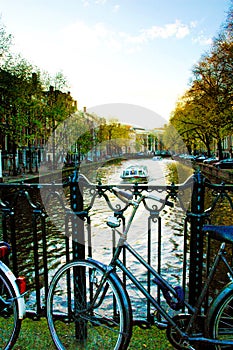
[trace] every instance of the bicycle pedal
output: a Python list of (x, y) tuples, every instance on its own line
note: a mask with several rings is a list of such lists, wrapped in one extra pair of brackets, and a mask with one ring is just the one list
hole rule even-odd
[(157, 318), (158, 313), (156, 310), (154, 313), (154, 324), (158, 329), (162, 330), (167, 329), (168, 325), (169, 324), (165, 321), (159, 321)]
[(168, 323), (164, 322), (154, 321), (154, 325), (159, 329), (162, 330), (167, 329), (168, 325)]

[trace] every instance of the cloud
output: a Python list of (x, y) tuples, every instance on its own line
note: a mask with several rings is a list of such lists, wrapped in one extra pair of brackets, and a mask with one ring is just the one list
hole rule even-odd
[(64, 29), (62, 34), (65, 45), (74, 52), (78, 53), (82, 51), (82, 54), (86, 55), (91, 52), (96, 52), (93, 50), (96, 50), (102, 46), (109, 48), (111, 47), (116, 50), (120, 50), (120, 42), (115, 32), (108, 29), (104, 24), (100, 22), (93, 25), (89, 27), (84, 21), (79, 21), (70, 25)]
[(95, 0), (95, 4), (96, 4), (99, 5), (97, 4), (103, 5), (108, 2), (106, 1), (108, 0)]
[(192, 26), (192, 24), (188, 25), (183, 24), (178, 20), (177, 20), (173, 23), (166, 24), (163, 26), (152, 26), (151, 28), (143, 30), (142, 35), (143, 36), (145, 40), (153, 40), (157, 38), (168, 39), (166, 38), (175, 37), (181, 39), (185, 37), (190, 33), (190, 29)]
[[(127, 32), (110, 30), (104, 23), (97, 23), (91, 26), (82, 21), (78, 21), (65, 28), (63, 33), (64, 41), (71, 47), (78, 49), (94, 51), (92, 50), (103, 47), (110, 49), (114, 52), (124, 51), (126, 53), (132, 53), (141, 50), (145, 43), (151, 43), (157, 39), (163, 39), (165, 40), (171, 38), (182, 39), (186, 37), (190, 34), (191, 28), (193, 28), (193, 22), (187, 25), (178, 20), (173, 23), (169, 23), (162, 26), (155, 26), (139, 31), (139, 34), (132, 34)], [(100, 2), (105, 0), (97, 0)]]
[(86, 7), (90, 6), (90, 4), (89, 0), (82, 0), (83, 6)]
[(113, 13), (114, 11), (115, 13), (119, 11), (120, 7), (120, 5), (114, 5), (113, 9)]
[(200, 34), (196, 37), (191, 40), (195, 43), (197, 43), (203, 46), (208, 46), (212, 44), (213, 43), (213, 39), (209, 37), (207, 37), (202, 33)]
[(86, 7), (93, 5), (91, 4), (100, 5), (104, 5), (106, 4), (108, 0), (92, 0), (94, 1), (88, 0), (82, 0), (83, 6)]
[[(108, 0), (81, 0), (83, 5), (83, 7), (89, 7), (93, 5), (97, 5), (98, 7), (98, 5), (103, 6), (107, 4), (108, 2)], [(119, 11), (120, 5), (117, 4), (113, 6), (113, 10), (111, 10), (115, 13)]]

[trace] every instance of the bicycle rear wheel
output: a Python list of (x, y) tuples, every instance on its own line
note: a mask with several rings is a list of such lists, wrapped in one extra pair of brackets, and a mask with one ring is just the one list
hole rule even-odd
[(132, 328), (130, 302), (116, 274), (110, 273), (95, 303), (95, 307), (90, 307), (104, 272), (104, 268), (90, 259), (83, 261), (75, 261), (64, 266), (57, 272), (52, 280), (48, 294), (47, 305), (47, 316), (49, 328), (54, 342), (58, 349), (79, 349), (108, 350), (126, 349), (128, 345), (131, 335)]
[(227, 350), (233, 349), (233, 283), (231, 282), (223, 289), (213, 302), (208, 312), (207, 319), (207, 330), (206, 332), (208, 337), (220, 340), (228, 341), (232, 344), (226, 345), (215, 345), (210, 348), (218, 350), (222, 349)]
[(9, 280), (4, 272), (0, 269), (0, 349), (8, 350), (12, 348), (16, 341), (18, 337), (21, 325), (21, 320), (18, 316), (18, 304), (15, 292)]

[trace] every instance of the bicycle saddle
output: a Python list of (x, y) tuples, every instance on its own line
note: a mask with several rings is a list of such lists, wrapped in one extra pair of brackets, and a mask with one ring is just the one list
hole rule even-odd
[(226, 226), (208, 225), (204, 225), (202, 229), (203, 232), (208, 233), (211, 238), (221, 241), (233, 243), (233, 226)]

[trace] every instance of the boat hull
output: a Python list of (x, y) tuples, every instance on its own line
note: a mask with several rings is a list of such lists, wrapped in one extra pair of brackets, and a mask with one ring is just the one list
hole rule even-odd
[(148, 181), (148, 170), (146, 166), (138, 166), (136, 165), (132, 166), (132, 165), (123, 170), (123, 171), (121, 175), (121, 179), (128, 182), (147, 183)]

